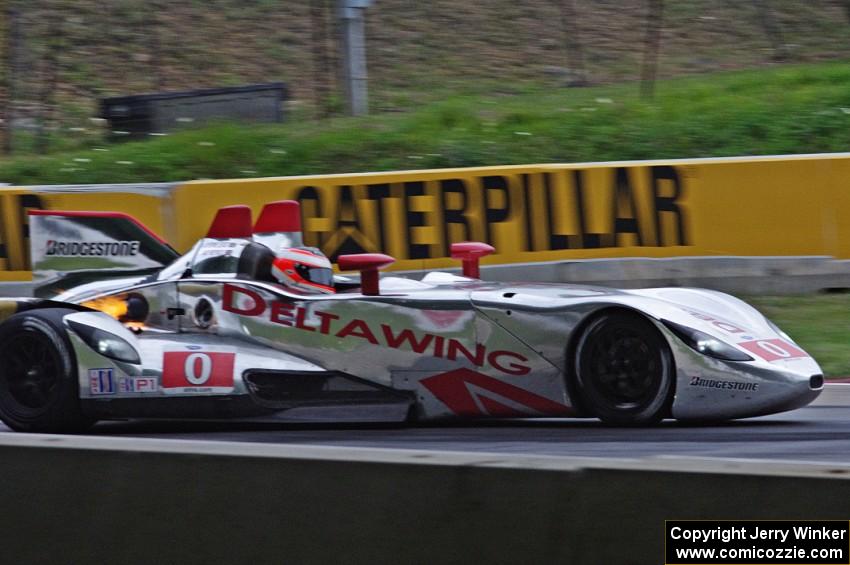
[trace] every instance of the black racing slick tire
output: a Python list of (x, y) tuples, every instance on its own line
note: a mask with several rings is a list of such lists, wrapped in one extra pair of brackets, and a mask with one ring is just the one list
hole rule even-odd
[(584, 408), (605, 423), (623, 426), (654, 425), (669, 415), (675, 388), (675, 367), (671, 351), (665, 339), (652, 323), (637, 313), (620, 310), (612, 310), (598, 315), (587, 324), (579, 338), (575, 348), (574, 367), (575, 384)]
[(86, 429), (94, 422), (83, 415), (80, 408), (79, 393), (75, 355), (62, 320), (63, 316), (74, 311), (66, 309), (44, 309), (26, 311), (12, 316), (0, 326), (0, 419), (13, 430), (27, 432), (72, 433)]

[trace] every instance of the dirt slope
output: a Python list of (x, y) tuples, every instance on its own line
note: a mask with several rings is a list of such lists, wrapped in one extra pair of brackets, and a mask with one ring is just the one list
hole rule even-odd
[[(290, 84), (296, 108), (312, 106), (314, 99), (314, 39), (309, 1), (303, 0), (186, 0), (174, 3), (163, 0), (69, 0), (18, 2), (22, 15), (22, 46), (18, 72), (18, 101), (24, 113), (39, 96), (47, 70), (42, 62), (50, 48), (57, 52), (59, 123), (68, 127), (93, 115), (97, 97), (281, 80)], [(575, 18), (565, 27), (562, 6), (568, 0), (375, 0), (368, 12), (367, 33), (373, 110), (403, 110), (452, 90), (483, 84), (506, 91), (529, 81), (561, 86), (573, 76), (565, 49), (567, 26), (581, 45), (588, 78), (594, 83), (628, 80), (639, 77), (647, 1), (575, 0)], [(665, 7), (659, 72), (661, 77), (777, 63), (777, 59), (794, 62), (846, 57), (850, 51), (850, 8), (845, 1), (829, 0), (762, 2), (771, 8), (778, 37), (768, 37), (757, 3), (726, 0), (668, 0)], [(333, 37), (335, 25), (330, 0), (315, 0), (325, 7), (328, 34)], [(338, 57), (333, 41), (325, 47), (335, 70)], [(330, 86), (337, 90), (337, 77), (330, 76)]]

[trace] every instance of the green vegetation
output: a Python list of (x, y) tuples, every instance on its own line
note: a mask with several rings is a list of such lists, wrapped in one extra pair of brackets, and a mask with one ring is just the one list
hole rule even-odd
[(850, 67), (844, 62), (717, 74), (658, 82), (654, 101), (640, 100), (636, 83), (578, 89), (476, 84), (464, 92), (410, 112), (374, 115), (366, 118), (335, 118), (322, 121), (300, 120), (277, 126), (240, 126), (229, 124), (153, 138), (144, 142), (92, 144), (87, 148), (44, 157), (25, 156), (0, 161), (0, 181), (16, 184), (54, 184), (176, 181), (200, 178), (229, 178), (551, 162), (569, 162), (847, 151), (850, 146)]
[(745, 297), (745, 300), (752, 304), (785, 331), (802, 347), (818, 361), (827, 377), (850, 377), (850, 294), (820, 294), (800, 296)]

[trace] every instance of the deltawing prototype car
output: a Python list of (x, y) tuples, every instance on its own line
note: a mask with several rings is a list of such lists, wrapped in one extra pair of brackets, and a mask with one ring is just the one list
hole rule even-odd
[(286, 200), (266, 205), (254, 225), (248, 206), (221, 208), (205, 237), (182, 257), (132, 217), (118, 213), (39, 211), (30, 212), (31, 252), (36, 298), (0, 299), (0, 418), (15, 431), (75, 432), (102, 418), (233, 419), (293, 422), (358, 422), (500, 417), (595, 417), (615, 425), (646, 425), (668, 418), (701, 422), (755, 416), (799, 408), (817, 397), (824, 384), (820, 368), (813, 359), (759, 312), (732, 296), (708, 290), (672, 288), (627, 291), (566, 284), (515, 284), (480, 281), (477, 262), (494, 248), (471, 241), (452, 245), (452, 256), (462, 260), (464, 276), (434, 271), (420, 280), (377, 274), (393, 258), (379, 254), (345, 255), (338, 259), (340, 271), (361, 271), (360, 279), (334, 276), (329, 269), (298, 265), (299, 276), (326, 289), (319, 293), (284, 284), (272, 271), (281, 252), (302, 246), (298, 203)]

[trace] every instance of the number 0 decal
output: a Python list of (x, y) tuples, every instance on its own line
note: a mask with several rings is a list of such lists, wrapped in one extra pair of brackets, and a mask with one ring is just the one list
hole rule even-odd
[(232, 392), (234, 384), (234, 376), (235, 353), (231, 352), (211, 351), (165, 351), (163, 359), (163, 368), (162, 383), (163, 391), (168, 394), (183, 393), (227, 393)]
[(783, 347), (774, 343), (767, 341), (762, 340), (757, 342), (757, 345), (764, 351), (777, 357), (782, 358), (792, 358), (792, 353), (788, 351)]
[(209, 380), (212, 370), (212, 359), (208, 353), (192, 353), (186, 357), (184, 368), (184, 374), (187, 381), (192, 384), (197, 385), (203, 385)]
[(768, 340), (758, 340), (739, 343), (740, 346), (755, 355), (769, 362), (798, 358), (810, 357), (807, 353), (788, 342), (780, 339), (770, 339)]

